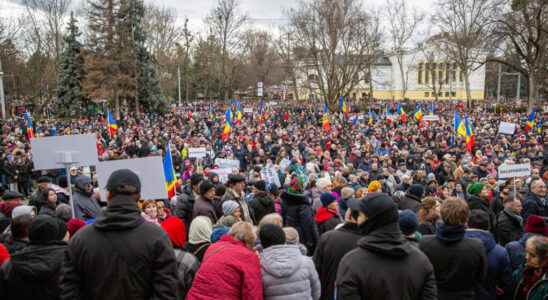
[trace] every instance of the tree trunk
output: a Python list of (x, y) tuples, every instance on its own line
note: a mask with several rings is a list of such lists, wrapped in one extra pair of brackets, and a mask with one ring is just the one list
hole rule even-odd
[(471, 95), (469, 78), (469, 74), (468, 70), (465, 70), (464, 73), (465, 86), (467, 102), (467, 108), (470, 108), (471, 100)]
[(528, 109), (529, 113), (534, 107), (536, 103), (537, 98), (537, 91), (536, 76), (534, 72), (535, 71), (533, 71), (529, 73), (528, 82)]
[(397, 57), (398, 66), (399, 66), (400, 73), (402, 84), (402, 88), (401, 95), (402, 99), (400, 100), (404, 100), (406, 95), (407, 87), (407, 82), (404, 70), (403, 63), (403, 58), (401, 57)]

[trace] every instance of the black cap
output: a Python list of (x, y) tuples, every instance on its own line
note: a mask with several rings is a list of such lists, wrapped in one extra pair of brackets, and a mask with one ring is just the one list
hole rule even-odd
[(141, 184), (138, 175), (132, 171), (128, 169), (121, 169), (113, 172), (108, 179), (106, 189), (112, 193), (123, 194), (133, 194), (140, 193), (141, 189)]
[(6, 191), (2, 197), (2, 200), (6, 201), (16, 199), (25, 197), (23, 195), (15, 191), (7, 191), (7, 193)]
[[(60, 222), (57, 218), (52, 217), (48, 215), (37, 215), (33, 220), (29, 228), (29, 239), (31, 244), (47, 244), (53, 241), (60, 240), (59, 237), (61, 236), (62, 230)], [(63, 230), (66, 234), (66, 225)]]
[(200, 185), (200, 195), (202, 196), (206, 194), (209, 190), (214, 189), (215, 189), (215, 185), (210, 181), (208, 180), (204, 180), (206, 181), (202, 181)]
[(397, 214), (397, 206), (393, 200), (385, 193), (368, 193), (366, 197), (362, 201), (358, 200), (352, 199), (347, 202), (349, 208), (353, 210), (357, 210), (362, 212), (367, 215), (367, 217), (371, 219), (387, 210), (394, 210)]
[(245, 178), (243, 176), (236, 174), (230, 174), (228, 177), (228, 184), (233, 184), (241, 182), (245, 182)]
[(37, 183), (51, 183), (52, 181), (50, 177), (46, 176), (42, 176), (38, 178)]
[(203, 179), (203, 175), (195, 173), (193, 174), (192, 174), (190, 178), (190, 182), (191, 186), (195, 186), (201, 183), (204, 178)]

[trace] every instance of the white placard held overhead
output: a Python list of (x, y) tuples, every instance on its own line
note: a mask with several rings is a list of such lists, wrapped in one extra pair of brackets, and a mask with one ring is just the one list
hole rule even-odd
[(35, 170), (40, 170), (61, 169), (66, 167), (66, 163), (70, 163), (74, 166), (89, 166), (96, 165), (99, 163), (97, 150), (96, 137), (94, 134), (88, 134), (86, 135), (72, 135), (58, 136), (35, 138), (31, 140), (32, 158)]
[(437, 115), (433, 115), (427, 114), (429, 115), (424, 115), (423, 117), (423, 121), (439, 121), (439, 116)]
[(246, 113), (253, 113), (253, 108), (249, 107), (247, 107), (243, 109), (243, 112)]
[(207, 156), (207, 152), (205, 147), (201, 147), (197, 148), (189, 148), (189, 150), (188, 154), (189, 158), (196, 158), (201, 159)]
[(208, 172), (217, 174), (219, 177), (220, 182), (224, 184), (228, 181), (228, 176), (233, 173), (234, 173), (234, 170), (230, 168), (218, 168), (216, 169), (212, 169)]
[(216, 160), (215, 158), (215, 163), (218, 167), (220, 169), (224, 169), (224, 168), (233, 170), (234, 169), (239, 170), (240, 168), (240, 162), (239, 160), (223, 159), (217, 158)]
[(507, 134), (511, 135), (514, 134), (516, 128), (516, 124), (515, 123), (501, 122), (500, 121), (498, 133), (499, 132), (501, 134)]
[(266, 166), (262, 168), (260, 173), (263, 180), (268, 183), (276, 185), (277, 187), (281, 187), (281, 184), (279, 178), (275, 169), (273, 165), (269, 166)]
[(525, 163), (527, 164), (503, 164), (499, 166), (498, 171), (498, 175), (499, 179), (505, 179), (509, 178), (518, 177), (530, 176), (531, 174), (531, 167), (530, 163)]
[(115, 171), (121, 169), (129, 169), (137, 174), (141, 183), (141, 197), (146, 200), (161, 199), (166, 199), (168, 197), (165, 178), (163, 170), (163, 164), (162, 157), (158, 156), (152, 157), (107, 161), (100, 162), (97, 166), (97, 176), (101, 194), (101, 199), (106, 199), (106, 186), (109, 176)]

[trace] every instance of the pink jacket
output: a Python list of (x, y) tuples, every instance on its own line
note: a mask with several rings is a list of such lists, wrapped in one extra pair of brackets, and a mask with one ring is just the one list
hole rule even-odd
[(245, 246), (243, 242), (236, 240), (231, 236), (225, 234), (220, 241), (211, 245), (206, 252), (197, 274), (195, 276), (192, 287), (187, 296), (186, 300), (241, 300), (239, 299), (254, 300), (263, 299), (263, 292), (261, 272), (259, 259), (256, 254)]

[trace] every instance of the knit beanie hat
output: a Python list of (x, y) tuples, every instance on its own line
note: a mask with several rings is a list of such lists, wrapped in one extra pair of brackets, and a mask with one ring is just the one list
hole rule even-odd
[(414, 233), (417, 229), (419, 225), (419, 223), (418, 219), (416, 215), (412, 210), (408, 209), (404, 210), (399, 213), (399, 226), (401, 230), (404, 235), (410, 235)]
[(356, 191), (352, 188), (350, 187), (345, 187), (341, 189), (341, 198), (344, 199), (349, 199), (353, 197), (355, 192)]
[(331, 193), (330, 193), (325, 192), (321, 194), (320, 199), (321, 202), (324, 207), (326, 207), (328, 206), (335, 201), (336, 201), (336, 197)]
[(474, 209), (472, 210), (471, 210), (468, 222), (468, 227), (473, 229), (488, 230), (490, 229), (489, 218), (489, 217), (488, 213), (480, 209)]
[(60, 235), (60, 228), (59, 223), (56, 218), (52, 217), (48, 215), (37, 215), (32, 222), (29, 228), (29, 239), (31, 244), (47, 244), (54, 241), (58, 240), (58, 236)]
[(304, 186), (304, 182), (298, 177), (294, 177), (290, 182), (287, 192), (290, 194), (297, 195), (301, 195), (303, 194)]
[(373, 181), (369, 183), (368, 188), (368, 192), (380, 192), (382, 186), (380, 182), (377, 180), (373, 180)]
[(70, 237), (73, 237), (77, 231), (86, 225), (85, 222), (79, 219), (71, 218), (67, 223), (67, 229), (70, 235)]
[(420, 199), (423, 197), (424, 193), (424, 186), (420, 184), (412, 184), (409, 188), (407, 192), (409, 194), (415, 196), (415, 197)]
[(210, 190), (213, 189), (215, 189), (215, 185), (210, 181), (208, 180), (204, 180), (206, 181), (202, 181), (199, 188), (200, 188), (200, 195), (203, 196)]
[(203, 179), (203, 175), (195, 173), (196, 174), (192, 174), (190, 178), (190, 182), (191, 186), (194, 186), (200, 183)]
[(264, 180), (260, 180), (256, 182), (255, 181), (254, 187), (260, 191), (261, 191), (265, 192), (266, 190), (266, 182)]
[(265, 224), (260, 227), (259, 234), (259, 238), (261, 242), (263, 249), (267, 249), (271, 246), (285, 244), (286, 240), (285, 232), (283, 230), (280, 226), (273, 224)]
[(211, 242), (214, 243), (220, 240), (222, 236), (228, 233), (230, 229), (229, 227), (222, 225), (224, 226), (218, 226), (214, 227), (211, 236)]
[(332, 184), (331, 180), (329, 178), (323, 177), (316, 181), (316, 187), (323, 190), (324, 189), (328, 186)]
[(228, 201), (223, 202), (222, 206), (223, 214), (226, 216), (231, 215), (236, 209), (240, 207), (240, 206), (237, 202), (232, 200), (228, 200)]
[(547, 236), (548, 236), (548, 227), (545, 222), (543, 217), (536, 215), (532, 215), (527, 218), (526, 224), (524, 229), (526, 233), (530, 233), (541, 234)]
[(480, 182), (475, 182), (469, 185), (467, 190), (468, 194), (473, 195), (477, 195), (480, 193), (484, 186), (484, 184)]

